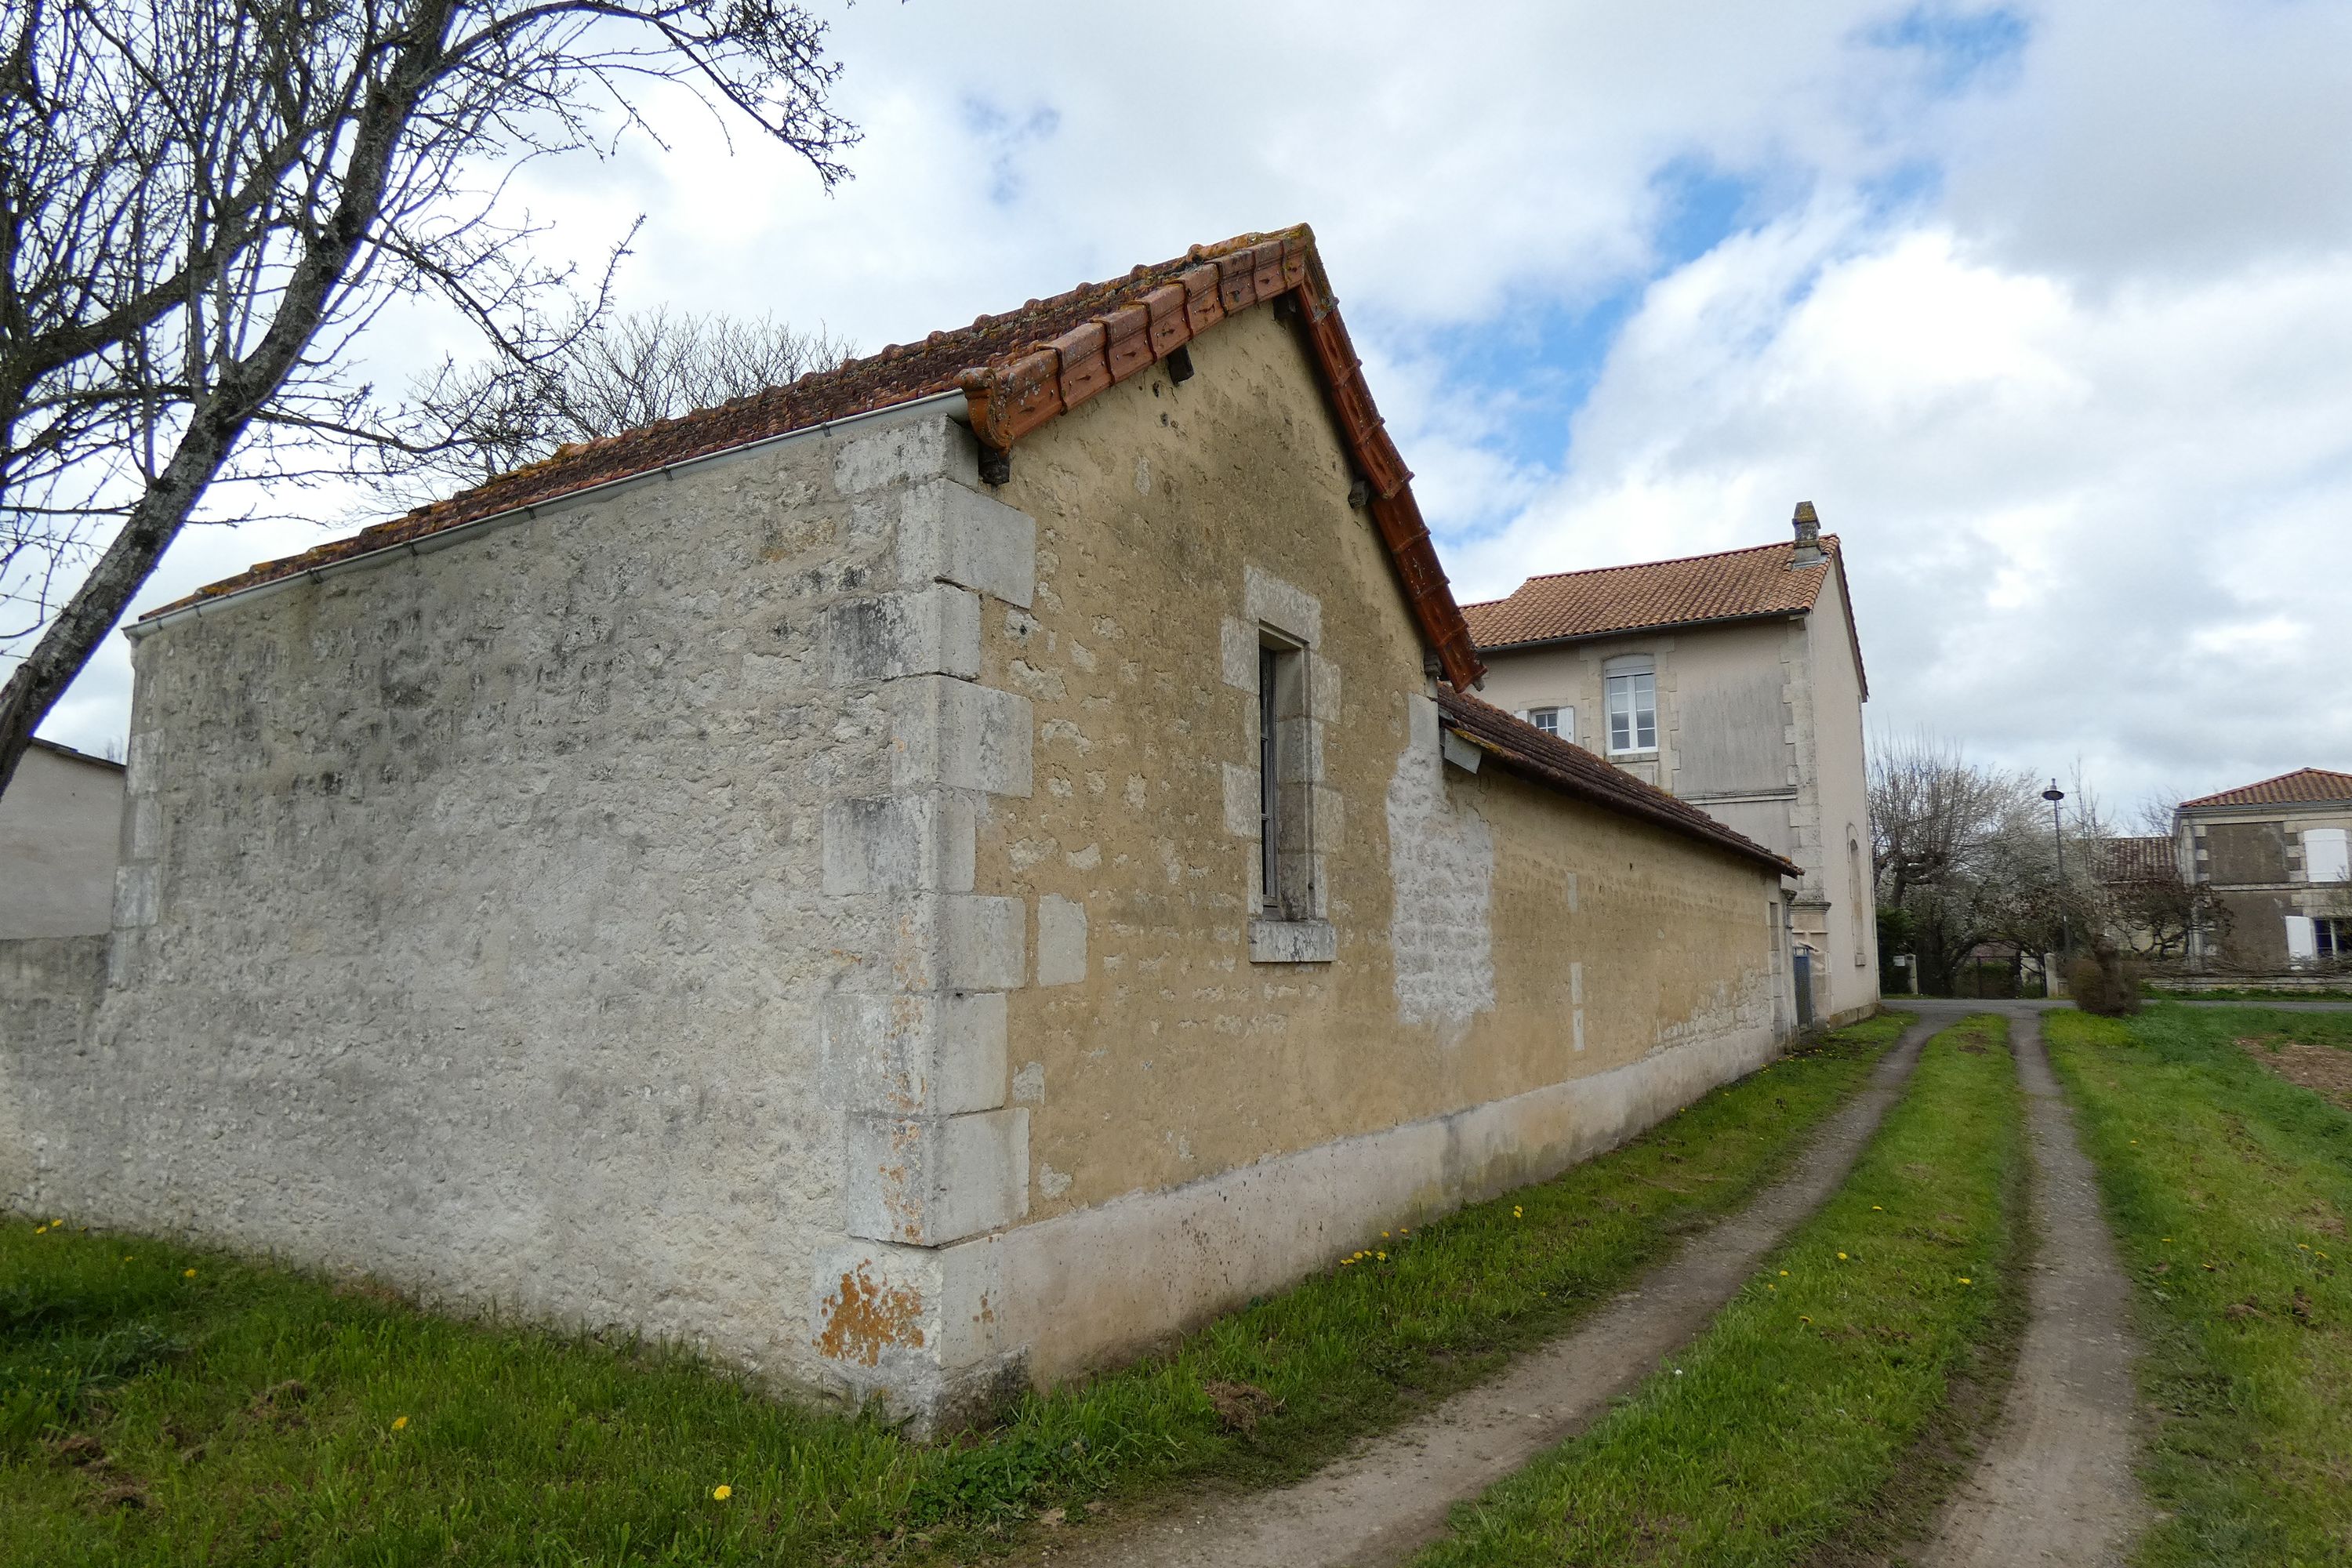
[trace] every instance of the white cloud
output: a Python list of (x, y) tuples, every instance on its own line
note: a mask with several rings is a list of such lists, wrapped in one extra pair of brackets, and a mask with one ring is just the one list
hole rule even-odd
[[(2344, 765), (2352, 731), (2299, 668), (2337, 637), (2351, 505), (2352, 10), (2306, 0), (2070, 0), (1997, 11), (1952, 0), (1626, 5), (1213, 3), (1182, 13), (1032, 0), (860, 5), (837, 18), (845, 107), (866, 128), (854, 181), (828, 196), (792, 156), (653, 100), (669, 143), (533, 171), (525, 194), (584, 260), (647, 215), (623, 298), (824, 322), (873, 349), (1245, 228), (1314, 222), (1374, 383), (1465, 593), (1506, 590), (1523, 572), (1720, 547), (1776, 535), (1801, 497), (1849, 538), (1880, 721), (1927, 723), (2004, 760), (2058, 768), (2079, 752), (2116, 793), (2215, 787), (2308, 762)], [(1509, 353), (1464, 355), (1464, 342), (1514, 345), (1631, 286), (1642, 291), (1584, 405), (1546, 435), (1535, 411), (1591, 372)], [(1660, 274), (1670, 169), (1726, 172), (1757, 193), (1745, 231)], [(184, 541), (142, 602), (152, 604), (316, 536), (288, 529)], [(78, 688), (47, 732), (93, 746), (120, 732), (128, 688), (118, 648)], [(379, 349), (385, 372), (459, 340), (407, 323)], [(2022, 35), (2021, 51), (1970, 76), (1968, 50)]]
[[(2338, 616), (2352, 555), (2352, 379), (2326, 367), (2352, 363), (2352, 254), (2091, 292), (1990, 263), (1946, 227), (1901, 231), (1853, 250), (1849, 231), (1809, 214), (1725, 247), (1653, 288), (1577, 423), (1570, 469), (1508, 529), (1454, 553), (1466, 591), (1507, 589), (1524, 571), (1714, 549), (1780, 536), (1792, 501), (1810, 498), (1846, 542), (1880, 723), (1932, 726), (2002, 762), (2049, 771), (2080, 753), (2113, 791), (2211, 788), (2352, 753), (2352, 715), (2328, 699), (2307, 639)], [(1784, 310), (1794, 276), (1811, 284)]]

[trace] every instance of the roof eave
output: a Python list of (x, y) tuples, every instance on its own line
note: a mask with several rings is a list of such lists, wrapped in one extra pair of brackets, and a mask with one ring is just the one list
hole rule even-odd
[(1813, 614), (1813, 605), (1686, 619), (1585, 632), (1512, 642), (1477, 645), (1480, 654), (1512, 654), (1579, 644), (1716, 626), (1804, 618)]

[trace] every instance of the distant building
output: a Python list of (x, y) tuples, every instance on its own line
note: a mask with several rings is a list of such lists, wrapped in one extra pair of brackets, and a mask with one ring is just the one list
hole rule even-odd
[(2223, 917), (2221, 930), (2191, 943), (2191, 969), (2217, 977), (2262, 979), (2286, 984), (2341, 980), (2352, 968), (2352, 773), (2306, 767), (2274, 778), (2182, 803), (2176, 815), (2174, 842), (2180, 868), (2191, 880), (2207, 888)]
[(36, 738), (0, 799), (0, 941), (102, 934), (109, 930), (124, 794), (124, 765), (45, 740)]
[(1531, 577), (1507, 598), (1463, 606), (1488, 673), (1486, 699), (1688, 802), (1804, 868), (1788, 911), (1797, 952), (1809, 959), (1813, 1015), (1834, 1022), (1865, 1015), (1880, 999), (1862, 710), (1868, 691), (1837, 535), (1822, 535), (1812, 505), (1796, 508), (1793, 541), (1716, 554)]

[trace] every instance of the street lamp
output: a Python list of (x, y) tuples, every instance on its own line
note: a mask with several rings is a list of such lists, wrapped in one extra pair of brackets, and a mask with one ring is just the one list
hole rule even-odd
[(2062, 938), (2061, 954), (2063, 958), (2071, 954), (2071, 922), (2066, 910), (2063, 840), (2060, 825), (2061, 805), (2065, 794), (2058, 788), (2053, 778), (2049, 788), (2041, 794), (2042, 798), (2051, 803), (2052, 808), (2059, 896), (2061, 900)]

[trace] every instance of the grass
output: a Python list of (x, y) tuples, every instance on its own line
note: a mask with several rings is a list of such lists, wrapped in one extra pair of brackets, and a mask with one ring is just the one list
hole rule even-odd
[(2352, 1207), (2352, 1115), (2266, 1072), (2235, 1041), (2276, 1036), (2352, 1048), (2352, 1016), (2156, 1006), (2126, 1023), (2058, 1013), (2044, 1019), (2054, 1064), (2071, 1094), (2131, 1275), (2147, 1354), (2140, 1377), (2156, 1418), (2143, 1473), (2160, 1514), (2137, 1553), (2149, 1568), (2219, 1564), (2313, 1564), (2352, 1561), (2352, 1283), (2344, 1216)]
[(1378, 1249), (1208, 1326), (1156, 1360), (1021, 1403), (1001, 1427), (958, 1443), (916, 1446), (874, 1417), (852, 1419), (775, 1402), (682, 1353), (425, 1313), (390, 1293), (152, 1239), (24, 1223), (0, 1225), (0, 1564), (43, 1563), (799, 1563), (980, 1550), (1035, 1512), (1215, 1475), (1257, 1486), (1302, 1473), (1344, 1445), (1497, 1369), (1514, 1351), (1562, 1331), (1693, 1227), (1736, 1207), (1784, 1170), (1809, 1131), (1847, 1098), (1909, 1019), (1895, 1015), (1851, 1027), (1701, 1100), (1624, 1147), (1543, 1184), (1376, 1244)]
[[(1893, 1536), (1924, 1503), (1910, 1480), (1918, 1456), (1937, 1437), (1954, 1377), (1978, 1364), (1977, 1348), (2014, 1331), (2010, 1274), (2023, 1229), (2023, 1113), (2001, 1019), (1986, 1016), (1958, 1025), (1929, 1044), (1904, 1100), (1893, 1109), (1847, 1182), (1729, 1303), (1707, 1331), (1592, 1428), (1457, 1512), (1455, 1536), (1417, 1559), (1418, 1568), (1487, 1568), (1517, 1563), (1790, 1563), (1864, 1538)], [(1900, 1498), (1904, 1520), (1885, 1518), (1888, 1497)]]

